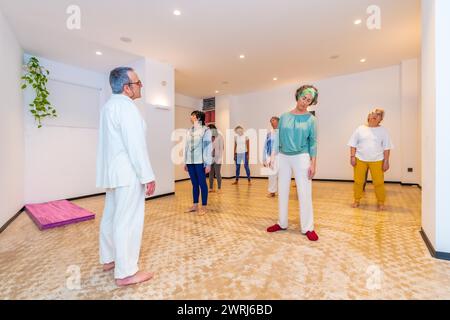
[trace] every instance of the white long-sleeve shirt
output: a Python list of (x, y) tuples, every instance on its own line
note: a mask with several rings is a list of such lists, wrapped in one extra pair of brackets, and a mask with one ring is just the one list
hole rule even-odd
[(218, 164), (222, 164), (223, 159), (224, 143), (223, 138), (221, 135), (217, 135), (214, 140), (212, 144), (213, 162), (213, 163)]
[(145, 184), (154, 181), (155, 177), (149, 159), (145, 135), (146, 129), (146, 125), (137, 107), (129, 97), (121, 94), (114, 94), (101, 110), (97, 156), (97, 165), (96, 186), (102, 188), (113, 188), (129, 186), (133, 177), (137, 177), (141, 184)]

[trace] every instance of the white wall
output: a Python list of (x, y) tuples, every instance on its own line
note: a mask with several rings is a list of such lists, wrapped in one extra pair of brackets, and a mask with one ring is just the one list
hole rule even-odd
[[(45, 121), (43, 127), (38, 129), (28, 111), (25, 111), (25, 203), (34, 203), (75, 197), (100, 193), (105, 191), (95, 187), (95, 169), (98, 134), (98, 128), (77, 127), (75, 117), (64, 122), (74, 124), (70, 126), (58, 126), (61, 120), (57, 121), (50, 119)], [(142, 113), (148, 127), (147, 137), (150, 159), (157, 178), (157, 188), (154, 196), (173, 192), (173, 167), (170, 162), (170, 152), (171, 148), (170, 135), (173, 129), (173, 115), (174, 91), (173, 70), (170, 66), (158, 64), (147, 59), (140, 64), (136, 61), (136, 69), (144, 84), (143, 98), (136, 102)], [(42, 64), (51, 71), (50, 78), (69, 85), (84, 86), (100, 90), (100, 96), (97, 107), (92, 110), (96, 117), (111, 93), (108, 81), (108, 74), (98, 73), (38, 57)], [(51, 92), (49, 100), (64, 101), (64, 97), (57, 96), (60, 92)], [(148, 101), (155, 104), (169, 106), (169, 110), (162, 110), (150, 105)], [(28, 101), (32, 98), (30, 90), (25, 97), (25, 110), (27, 110)], [(79, 121), (80, 126), (84, 126), (87, 121)], [(162, 80), (167, 82), (165, 86), (161, 85)], [(68, 115), (76, 113), (65, 113)]]
[(13, 33), (0, 10), (0, 90), (1, 95), (0, 106), (0, 111), (2, 116), (0, 128), (0, 227), (4, 225), (9, 219), (23, 207), (24, 203), (24, 142), (23, 107), (20, 77), (22, 73), (22, 50)]
[(198, 110), (202, 110), (203, 104), (203, 100), (201, 99), (196, 98), (176, 93), (175, 96), (175, 106), (183, 107)]
[[(366, 121), (368, 112), (375, 107), (383, 107), (386, 111), (386, 118), (383, 124), (389, 131), (395, 147), (392, 153), (391, 164), (391, 169), (386, 176), (386, 181), (402, 181), (408, 166), (417, 166), (417, 153), (412, 146), (408, 152), (412, 160), (406, 159), (402, 162), (403, 145), (417, 145), (418, 141), (417, 130), (417, 123), (408, 127), (402, 132), (401, 123), (409, 121), (411, 117), (417, 119), (417, 115), (411, 115), (403, 119), (402, 110), (401, 65), (384, 68), (312, 82), (320, 90), (319, 105), (314, 108), (318, 121), (318, 172), (316, 178), (321, 179), (328, 179), (351, 180), (354, 172), (349, 164), (349, 150), (347, 143), (352, 133), (358, 126)], [(300, 84), (293, 84), (268, 91), (258, 92), (232, 97), (230, 128), (240, 124), (246, 128), (264, 129), (269, 128), (269, 119), (275, 115), (279, 115), (290, 110), (295, 107), (295, 92)], [(409, 77), (414, 77), (414, 62), (410, 61), (404, 65), (405, 74)], [(411, 88), (418, 78), (410, 78), (405, 87), (405, 92), (411, 93)], [(415, 97), (407, 97), (411, 100), (404, 100), (410, 111), (417, 110), (417, 105), (406, 103), (412, 101)], [(406, 176), (408, 182), (415, 183), (419, 182), (419, 176)], [(252, 175), (258, 176), (260, 166), (252, 166)]]
[[(421, 157), (419, 145), (420, 137), (420, 112), (419, 99), (420, 95), (419, 74), (419, 65), (417, 59), (402, 61), (401, 66), (401, 139), (402, 143), (401, 164), (402, 171), (401, 174), (401, 181), (404, 183), (420, 183), (420, 159)], [(407, 168), (413, 168), (413, 172), (409, 173)]]
[[(76, 127), (77, 123), (68, 118), (67, 123), (73, 123), (73, 126), (54, 126), (56, 122), (51, 119), (43, 121), (43, 128), (37, 128), (34, 120), (28, 111), (28, 103), (33, 97), (31, 89), (26, 91), (24, 104), (25, 116), (25, 203), (35, 203), (82, 196), (103, 192), (103, 190), (95, 188), (95, 173), (96, 153), (98, 134), (98, 128), (84, 128)], [(98, 116), (99, 111), (101, 106), (108, 96), (108, 92), (105, 88), (106, 84), (106, 75), (37, 57), (43, 65), (50, 71), (50, 78), (63, 84), (85, 86), (101, 90), (101, 97), (98, 102), (97, 108), (91, 111)], [(66, 101), (67, 97), (61, 97), (59, 91), (50, 91), (49, 101)], [(58, 111), (58, 105), (54, 106)], [(28, 55), (24, 58), (28, 59)]]
[[(175, 138), (174, 145), (184, 144), (184, 139), (180, 136), (182, 130), (189, 128), (191, 125), (190, 118), (190, 114), (195, 110), (202, 110), (204, 100), (176, 93), (175, 96), (175, 107), (174, 126), (175, 130), (181, 130), (179, 135), (177, 131), (177, 134)], [(184, 164), (183, 163), (179, 164), (174, 164), (174, 175), (175, 181), (182, 180), (190, 178), (188, 174), (184, 169)]]
[[(173, 145), (171, 138), (172, 133), (174, 129), (174, 113), (175, 93), (174, 68), (168, 64), (164, 64), (147, 59), (141, 59), (129, 65), (134, 68), (144, 83), (143, 98), (135, 101), (141, 112), (147, 124), (148, 129), (147, 134), (147, 143), (149, 150), (150, 159), (156, 178), (156, 189), (155, 196), (174, 192), (174, 168), (171, 157), (171, 153)], [(157, 108), (164, 105), (167, 109)]]
[(422, 119), (423, 121), (422, 114), (423, 111), (422, 106), (422, 71), (422, 57), (420, 56), (418, 60), (418, 77), (419, 81), (418, 88), (418, 129), (419, 139), (417, 144), (418, 146), (418, 167), (419, 185), (422, 186), (422, 143), (423, 139), (422, 132)]
[(233, 127), (231, 123), (233, 109), (232, 108), (232, 104), (235, 103), (234, 97), (230, 96), (217, 96), (215, 104), (215, 118), (216, 126), (224, 138), (224, 146), (225, 150), (224, 154), (223, 163), (221, 169), (221, 173), (223, 177), (234, 177), (234, 167), (233, 163), (234, 141), (227, 130)]
[(448, 40), (448, 30), (450, 30), (450, 2), (446, 0), (423, 0), (422, 5), (422, 28), (423, 32), (422, 51), (422, 133), (423, 137), (422, 148), (423, 197), (422, 206), (422, 227), (437, 252), (450, 254), (450, 203), (448, 183), (450, 179), (450, 146), (449, 142), (450, 128), (448, 121), (450, 117), (450, 91), (448, 87), (450, 80), (450, 44)]
[(450, 20), (450, 1), (444, 0), (438, 0), (436, 8), (436, 130), (436, 174), (438, 178), (436, 190), (436, 194), (437, 202), (436, 206), (437, 232), (437, 239), (436, 250), (442, 252), (450, 253), (450, 197), (449, 199), (450, 163), (450, 127), (449, 123), (450, 115), (450, 92), (449, 88), (450, 80), (450, 44), (449, 40)]
[[(175, 106), (175, 114), (174, 129), (179, 130), (179, 134), (174, 142), (175, 145), (178, 144), (182, 147), (176, 149), (185, 151), (182, 146), (184, 143), (184, 136), (182, 132), (185, 132), (186, 129), (191, 127), (190, 116), (194, 109), (180, 106)], [(174, 177), (176, 181), (181, 180), (188, 179), (189, 175), (184, 169), (184, 163), (174, 164)], [(185, 153), (179, 154), (180, 157)]]
[(422, 53), (421, 57), (422, 63), (422, 185), (423, 189), (422, 196), (422, 227), (435, 248), (436, 248), (436, 197), (436, 143), (436, 120), (435, 103), (436, 99), (435, 94), (436, 83), (435, 78), (435, 5), (434, 1), (422, 1)]

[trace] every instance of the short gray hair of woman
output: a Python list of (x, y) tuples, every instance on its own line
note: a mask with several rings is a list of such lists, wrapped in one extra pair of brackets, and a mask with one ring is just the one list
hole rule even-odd
[(371, 114), (375, 114), (380, 115), (381, 119), (380, 123), (381, 122), (383, 121), (385, 116), (385, 112), (384, 109), (378, 108), (376, 108), (374, 109), (368, 114), (368, 118), (369, 118)]

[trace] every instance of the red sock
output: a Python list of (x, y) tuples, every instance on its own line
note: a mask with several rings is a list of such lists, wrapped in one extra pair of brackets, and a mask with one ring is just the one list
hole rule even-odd
[(319, 238), (315, 231), (310, 231), (306, 233), (307, 238), (311, 241), (318, 241), (319, 239)]
[(280, 231), (284, 231), (287, 229), (280, 228), (282, 227), (278, 224), (274, 225), (268, 228), (267, 231), (267, 232), (272, 233)]

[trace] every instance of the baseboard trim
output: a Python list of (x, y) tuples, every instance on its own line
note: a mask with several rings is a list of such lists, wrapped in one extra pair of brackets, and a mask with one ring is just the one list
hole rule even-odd
[(415, 183), (399, 183), (403, 186), (404, 186), (419, 187), (417, 188), (421, 189), (421, 186), (419, 184)]
[(334, 179), (313, 179), (313, 181), (320, 182), (331, 182), (348, 183), (352, 183), (355, 181), (351, 180)]
[[(106, 194), (104, 191), (103, 193), (99, 193), (95, 194), (82, 196), (73, 198), (66, 199), (69, 201), (79, 200), (84, 199), (95, 197), (102, 196)], [(146, 201), (159, 198), (168, 196), (175, 195), (175, 192), (170, 192), (172, 193), (167, 193), (151, 197), (146, 198)]]
[(187, 178), (183, 179), (175, 180), (175, 183), (187, 181), (191, 180), (189, 179), (191, 178)]
[(169, 192), (171, 193), (167, 193), (151, 197), (146, 198), (146, 201), (154, 200), (159, 198), (171, 196), (175, 195), (175, 192)]
[(107, 193), (104, 192), (100, 193), (87, 195), (76, 197), (65, 199), (68, 201), (72, 201), (84, 199), (96, 197), (105, 195)]
[[(354, 183), (354, 180), (331, 179), (330, 179), (313, 179), (313, 181), (320, 182), (331, 182)], [(399, 184), (403, 186), (416, 186), (420, 188), (421, 190), (421, 186), (419, 184), (409, 183), (403, 183), (399, 181), (385, 181), (386, 184)], [(269, 178), (267, 177), (251, 177), (251, 179), (255, 179), (266, 180)], [(227, 180), (234, 179), (235, 179), (235, 175), (231, 177), (223, 177), (221, 178)], [(238, 179), (247, 179), (247, 177), (246, 176), (242, 176)], [(293, 177), (292, 180), (296, 180)], [(371, 183), (371, 181), (368, 182)]]
[(0, 229), (0, 234), (16, 219), (20, 216), (21, 213), (25, 211), (25, 207), (22, 207), (18, 212), (3, 225)]
[(443, 252), (439, 252), (435, 250), (431, 242), (423, 229), (423, 227), (420, 232), (421, 235), (432, 257), (441, 260), (450, 261), (450, 253)]

